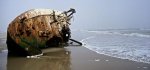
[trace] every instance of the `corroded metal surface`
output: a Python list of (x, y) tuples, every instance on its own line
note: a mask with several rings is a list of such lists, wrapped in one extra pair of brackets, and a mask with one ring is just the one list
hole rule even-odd
[(27, 55), (33, 55), (42, 53), (40, 49), (38, 48), (43, 48), (47, 47), (58, 46), (59, 44), (68, 42), (68, 41), (70, 37), (70, 31), (69, 24), (70, 26), (70, 21), (73, 15), (74, 12), (75, 14), (75, 9), (70, 9), (69, 11), (65, 11), (63, 12), (54, 10), (46, 9), (32, 9), (22, 14), (17, 17), (9, 24), (7, 32), (7, 42), (8, 50), (11, 51), (15, 52), (17, 51), (26, 52)]

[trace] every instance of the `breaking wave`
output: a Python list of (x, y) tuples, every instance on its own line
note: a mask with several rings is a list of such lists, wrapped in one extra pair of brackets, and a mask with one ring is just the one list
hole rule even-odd
[(150, 64), (150, 46), (149, 48), (150, 42), (149, 43), (150, 39), (150, 35), (142, 33), (135, 32), (129, 33), (122, 32), (108, 31), (85, 31), (92, 35), (90, 35), (86, 38), (85, 38), (81, 40), (80, 41), (85, 45), (83, 46), (99, 54), (103, 54), (108, 56), (124, 59), (131, 60), (133, 61), (146, 63)]
[(117, 32), (105, 31), (88, 31), (88, 32), (100, 34), (109, 34), (113, 35), (111, 34), (118, 35), (130, 36), (139, 37), (143, 37), (150, 38), (150, 35), (139, 33), (123, 33)]
[(94, 46), (93, 46), (86, 44), (85, 47), (99, 54), (103, 54), (109, 56), (118, 58), (122, 59), (126, 59), (138, 62), (141, 62), (150, 64), (150, 57), (149, 53), (146, 52), (148, 51), (142, 52), (145, 50), (131, 50), (119, 48), (110, 48), (112, 47), (106, 48), (102, 48)]

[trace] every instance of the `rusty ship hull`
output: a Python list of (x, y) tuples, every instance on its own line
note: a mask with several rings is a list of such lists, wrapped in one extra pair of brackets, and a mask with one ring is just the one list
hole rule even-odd
[(17, 54), (34, 55), (40, 54), (43, 52), (40, 49), (42, 48), (58, 46), (63, 43), (69, 42), (68, 41), (71, 36), (70, 34), (71, 34), (69, 26), (71, 24), (70, 21), (73, 15), (74, 12), (75, 14), (75, 10), (73, 9), (68, 10), (70, 11), (62, 11), (64, 12), (48, 9), (33, 9), (26, 12), (25, 12), (17, 17), (9, 24), (7, 32), (7, 41), (8, 51), (11, 52), (19, 53)]

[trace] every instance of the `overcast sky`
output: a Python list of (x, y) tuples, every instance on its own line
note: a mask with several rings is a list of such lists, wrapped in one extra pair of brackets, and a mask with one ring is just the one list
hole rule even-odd
[(74, 16), (74, 21), (72, 21), (71, 29), (116, 29), (135, 28), (143, 28), (150, 29), (150, 0), (0, 0), (0, 31), (4, 31), (6, 32), (8, 25), (13, 19), (22, 13), (30, 9), (39, 8), (46, 8), (59, 10), (63, 11), (64, 10), (68, 10), (71, 8), (75, 8), (77, 13)]

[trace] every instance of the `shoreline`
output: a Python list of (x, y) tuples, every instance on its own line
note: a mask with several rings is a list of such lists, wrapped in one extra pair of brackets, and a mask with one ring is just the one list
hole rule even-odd
[[(41, 56), (37, 58), (30, 58), (17, 56), (13, 56), (9, 54), (8, 55), (7, 46), (4, 39), (7, 37), (3, 37), (1, 38), (0, 39), (0, 70), (150, 70), (150, 64), (145, 63), (141, 62), (132, 61), (127, 59), (123, 59), (110, 56), (102, 54), (99, 54), (94, 51), (91, 50), (86, 47), (80, 46), (72, 46), (64, 47), (50, 48), (44, 49), (42, 50), (44, 54)], [(80, 38), (76, 38), (77, 36), (74, 38), (77, 39), (82, 39), (82, 37)], [(85, 37), (87, 36), (82, 36)]]
[(109, 56), (112, 57), (124, 60), (129, 60), (130, 61), (137, 62), (141, 63), (150, 64), (149, 62), (140, 61), (132, 59), (126, 58), (115, 56), (114, 56), (107, 54), (98, 52), (86, 47), (85, 48), (89, 49), (89, 50), (101, 55)]
[[(86, 48), (82, 46), (68, 46), (70, 47), (58, 48), (53, 48), (43, 49), (44, 55), (39, 57), (40, 58), (28, 58), (26, 57), (10, 56), (9, 53), (7, 58), (7, 51), (1, 52), (0, 54), (1, 62), (2, 62), (0, 66), (1, 70), (36, 70), (42, 70), (40, 69), (47, 70), (149, 70), (150, 68), (150, 64), (143, 63), (139, 62), (131, 61), (126, 59), (122, 59), (109, 56), (103, 55), (104, 54), (99, 54)], [(18, 66), (19, 65), (21, 66)]]
[[(80, 57), (73, 60), (73, 64), (75, 60), (77, 62), (74, 64), (78, 64), (79, 66), (83, 66), (78, 68), (78, 65), (77, 67), (74, 67), (78, 69), (74, 69), (77, 70), (149, 70), (150, 68), (150, 64), (143, 63), (139, 62), (131, 61), (126, 59), (122, 59), (109, 56), (103, 54), (99, 54), (84, 47), (80, 47), (82, 48), (69, 48), (73, 50), (72, 51), (76, 49), (77, 51), (78, 49), (78, 52), (74, 52), (71, 54), (75, 55), (75, 53), (82, 53), (78, 55)], [(87, 67), (86, 69), (82, 67)], [(85, 56), (80, 56), (83, 55)], [(81, 61), (82, 60), (84, 61)]]

